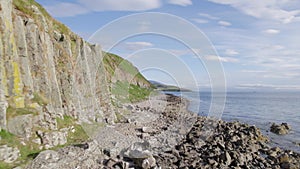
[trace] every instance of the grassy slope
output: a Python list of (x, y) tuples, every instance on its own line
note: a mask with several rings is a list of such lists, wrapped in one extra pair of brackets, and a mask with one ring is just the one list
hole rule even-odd
[(118, 81), (114, 84), (112, 84), (111, 92), (115, 95), (118, 100), (122, 102), (135, 102), (140, 101), (145, 99), (149, 96), (153, 89), (151, 85), (139, 71), (128, 61), (114, 54), (103, 52), (104, 56), (103, 60), (105, 67), (105, 68), (108, 73), (108, 78), (110, 82), (112, 80), (111, 79), (114, 74), (116, 68), (120, 68), (123, 71), (135, 76), (135, 79), (138, 81), (148, 85), (150, 87), (141, 87), (135, 84), (132, 84), (128, 81)]

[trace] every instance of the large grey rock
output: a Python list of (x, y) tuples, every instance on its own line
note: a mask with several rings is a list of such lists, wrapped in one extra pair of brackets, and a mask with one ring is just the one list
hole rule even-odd
[(6, 145), (1, 145), (0, 148), (0, 161), (2, 161), (6, 163), (12, 163), (17, 160), (20, 155), (20, 151), (17, 148), (9, 147)]
[(95, 143), (92, 142), (87, 144), (90, 146), (86, 149), (75, 146), (69, 146), (61, 149), (57, 151), (49, 150), (44, 151), (39, 154), (32, 162), (25, 167), (27, 169), (56, 169), (60, 168), (67, 169), (84, 168), (82, 169), (89, 168), (94, 169), (99, 168), (103, 168), (102, 162), (103, 158), (102, 157), (101, 152)]
[(32, 122), (33, 116), (32, 114), (29, 114), (25, 115), (17, 116), (8, 120), (7, 124), (7, 128), (9, 132), (14, 134), (18, 136), (23, 138), (28, 139), (31, 137), (33, 124)]
[(152, 154), (149, 150), (150, 148), (150, 144), (147, 142), (136, 142), (128, 148), (124, 155), (128, 158), (130, 158), (133, 162), (134, 160), (135, 165), (140, 168), (147, 169), (151, 168), (156, 166), (156, 161)]
[(60, 145), (65, 145), (67, 142), (67, 135), (68, 135), (67, 131), (61, 132), (62, 131), (45, 132), (46, 133), (39, 131), (37, 133), (38, 136), (41, 140), (41, 142), (44, 146), (47, 149)]

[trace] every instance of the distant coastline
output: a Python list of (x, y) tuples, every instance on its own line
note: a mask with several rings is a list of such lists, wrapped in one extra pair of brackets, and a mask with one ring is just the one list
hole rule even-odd
[(166, 92), (191, 92), (193, 91), (188, 89), (182, 88), (181, 88), (177, 86), (172, 85), (164, 84), (163, 83), (151, 80), (149, 80), (149, 81), (156, 90)]

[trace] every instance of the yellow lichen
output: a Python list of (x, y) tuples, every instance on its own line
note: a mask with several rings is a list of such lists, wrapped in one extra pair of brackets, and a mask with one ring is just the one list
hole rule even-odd
[(40, 108), (40, 105), (37, 103), (32, 103), (28, 105), (29, 108), (38, 109)]
[(14, 78), (13, 83), (14, 81), (13, 86), (13, 91), (14, 95), (15, 95), (13, 99), (15, 104), (16, 108), (23, 108), (25, 107), (24, 98), (22, 95), (22, 90), (23, 92), (22, 86), (21, 77), (18, 63), (16, 62), (12, 62), (13, 72), (13, 80)]

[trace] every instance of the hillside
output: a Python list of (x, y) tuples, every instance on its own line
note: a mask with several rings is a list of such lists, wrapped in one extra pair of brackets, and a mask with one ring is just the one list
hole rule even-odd
[(179, 86), (169, 85), (163, 84), (163, 83), (151, 80), (149, 82), (151, 83), (154, 88), (160, 91), (180, 92), (181, 91), (183, 92), (184, 91), (186, 92), (191, 91), (191, 90), (178, 87)]
[(149, 95), (152, 90), (152, 87), (150, 82), (139, 72), (137, 68), (133, 66), (130, 62), (124, 59), (117, 55), (111, 53), (103, 52), (104, 58), (103, 56), (103, 61), (105, 69), (108, 74), (107, 79), (111, 85), (111, 91), (115, 99), (115, 101), (119, 101), (123, 103), (129, 102), (133, 102), (138, 101), (144, 99)]
[(103, 52), (100, 46), (91, 44), (69, 30), (66, 26), (52, 18), (40, 5), (33, 0), (0, 0), (0, 7), (0, 168), (10, 168), (18, 164), (22, 164), (29, 160), (39, 151), (80, 142), (89, 139), (85, 129), (90, 125), (102, 126), (116, 122), (120, 113), (116, 105), (123, 93), (128, 93), (130, 101), (138, 101), (147, 97), (150, 93), (150, 84), (138, 71), (132, 64), (118, 56)]

